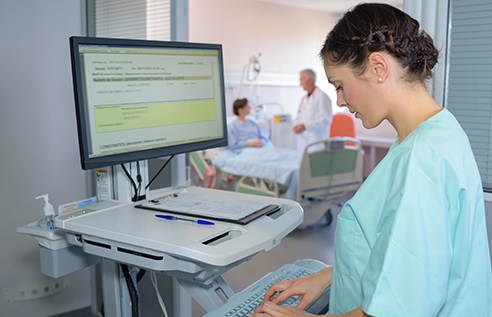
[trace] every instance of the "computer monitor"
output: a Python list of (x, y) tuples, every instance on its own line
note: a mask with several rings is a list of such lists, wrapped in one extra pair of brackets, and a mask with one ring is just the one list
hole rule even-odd
[(227, 133), (222, 53), (221, 44), (211, 44), (83, 37), (71, 37), (70, 42), (73, 82), (81, 163), (83, 170), (92, 169), (227, 145)]

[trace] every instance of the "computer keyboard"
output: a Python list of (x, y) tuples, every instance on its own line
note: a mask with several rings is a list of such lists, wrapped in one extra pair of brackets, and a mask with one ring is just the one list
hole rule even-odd
[[(273, 284), (283, 280), (289, 280), (308, 275), (316, 271), (304, 267), (293, 264), (286, 264), (275, 271), (268, 274), (254, 283), (243, 291), (238, 293), (227, 302), (204, 316), (213, 317), (219, 316), (230, 317), (244, 317), (254, 312), (255, 308), (263, 302), (264, 296), (268, 290)], [(288, 305), (295, 306), (300, 302), (301, 298), (298, 296), (293, 296), (278, 304), (281, 305)], [(326, 302), (323, 306), (327, 306), (327, 298), (325, 297)], [(316, 310), (319, 310), (319, 304)]]

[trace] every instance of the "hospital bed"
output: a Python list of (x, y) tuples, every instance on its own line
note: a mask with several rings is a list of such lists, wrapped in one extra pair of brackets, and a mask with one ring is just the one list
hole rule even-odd
[(302, 153), (291, 149), (269, 148), (245, 148), (240, 153), (231, 151), (226, 148), (194, 152), (189, 154), (189, 160), (199, 178), (194, 183), (203, 187), (226, 189), (244, 193), (274, 197), (278, 197), (283, 195), (292, 200), (296, 199), (297, 174), (298, 168)]
[(316, 142), (307, 146), (303, 153), (294, 150), (277, 148), (244, 148), (239, 155), (225, 148), (194, 152), (189, 154), (189, 161), (196, 172), (201, 182), (200, 186), (214, 188), (219, 184), (228, 185), (230, 190), (234, 190), (238, 192), (275, 197), (281, 196), (299, 202), (305, 211), (303, 225), (311, 225), (326, 217), (331, 223), (330, 207), (346, 194), (356, 190), (362, 182), (363, 149), (358, 139), (343, 137), (338, 137)]

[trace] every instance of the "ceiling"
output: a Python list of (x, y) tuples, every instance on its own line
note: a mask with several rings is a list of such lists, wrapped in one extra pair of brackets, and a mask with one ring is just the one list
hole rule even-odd
[(361, 2), (372, 2), (387, 3), (402, 9), (404, 0), (383, 0), (375, 1), (353, 0), (253, 0), (256, 1), (267, 2), (271, 3), (284, 5), (297, 7), (314, 10), (330, 12), (339, 13), (344, 12)]

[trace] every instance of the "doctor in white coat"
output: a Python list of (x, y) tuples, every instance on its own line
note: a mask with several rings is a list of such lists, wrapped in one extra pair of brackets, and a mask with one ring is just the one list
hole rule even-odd
[(306, 69), (300, 72), (300, 84), (307, 93), (302, 99), (299, 108), (297, 117), (293, 124), (293, 131), (297, 136), (297, 150), (302, 151), (308, 144), (325, 139), (329, 138), (329, 130), (332, 119), (332, 108), (330, 98), (316, 86), (316, 75), (314, 71), (310, 69)]

